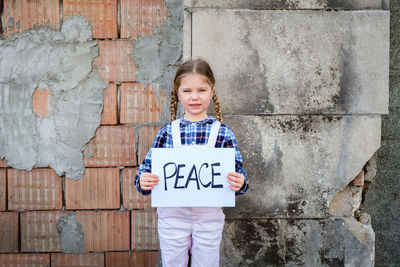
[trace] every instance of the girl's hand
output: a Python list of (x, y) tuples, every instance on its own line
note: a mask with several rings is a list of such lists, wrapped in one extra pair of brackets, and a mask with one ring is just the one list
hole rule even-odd
[(146, 173), (142, 173), (139, 179), (140, 188), (143, 190), (152, 190), (154, 186), (158, 184), (158, 176), (154, 174), (144, 172)]
[(235, 191), (239, 191), (243, 185), (245, 181), (244, 175), (240, 173), (236, 172), (231, 172), (229, 173), (228, 174), (228, 181), (230, 184), (230, 186), (231, 190)]

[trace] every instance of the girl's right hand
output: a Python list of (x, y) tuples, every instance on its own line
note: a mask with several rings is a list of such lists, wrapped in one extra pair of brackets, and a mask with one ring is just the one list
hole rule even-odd
[(144, 172), (146, 173), (142, 173), (139, 179), (140, 188), (143, 190), (152, 190), (154, 186), (158, 184), (158, 176), (154, 174)]

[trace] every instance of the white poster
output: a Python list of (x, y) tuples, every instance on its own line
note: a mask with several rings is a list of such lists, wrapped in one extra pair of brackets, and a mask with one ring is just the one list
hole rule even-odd
[(159, 177), (159, 184), (152, 189), (152, 207), (235, 207), (235, 192), (229, 188), (230, 184), (228, 183), (227, 174), (235, 171), (235, 152), (234, 148), (209, 148), (205, 146), (185, 146), (178, 148), (152, 148), (152, 172)]

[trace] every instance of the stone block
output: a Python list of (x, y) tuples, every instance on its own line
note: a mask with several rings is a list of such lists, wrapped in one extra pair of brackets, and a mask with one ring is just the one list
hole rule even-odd
[(130, 227), (129, 220), (129, 211), (77, 211), (76, 214), (77, 221), (82, 225), (84, 232), (84, 247), (85, 251), (122, 251), (129, 250)]
[(373, 249), (370, 245), (362, 242), (352, 233), (342, 219), (308, 220), (264, 219), (251, 219), (231, 220), (227, 219), (225, 223), (223, 238), (221, 246), (221, 266), (370, 266), (374, 266)]
[(157, 266), (158, 262), (158, 251), (153, 251), (151, 252), (106, 252), (106, 267), (132, 266), (151, 267)]
[(118, 116), (117, 95), (117, 85), (115, 84), (109, 84), (107, 88), (104, 90), (103, 101), (103, 107), (101, 124), (106, 125), (104, 124), (110, 125), (119, 123), (118, 122)]
[[(389, 11), (340, 11), (336, 12), (303, 10), (299, 11), (265, 10), (194, 9), (191, 16), (191, 30), (186, 29), (185, 35), (191, 34), (192, 58), (200, 56), (209, 61), (216, 75), (216, 91), (219, 96), (223, 113), (229, 114), (388, 114), (389, 19)], [(190, 39), (184, 36), (185, 41)]]
[(311, 0), (262, 0), (195, 0), (184, 0), (185, 7), (218, 8), (241, 9), (315, 9), (344, 9), (348, 10), (359, 9), (382, 9), (382, 0), (348, 0), (344, 1), (338, 0), (323, 0), (321, 1)]
[(96, 253), (74, 254), (70, 254), (72, 253), (64, 254), (52, 253), (51, 256), (51, 266), (54, 267), (72, 267), (70, 266), (77, 267), (103, 267), (104, 265), (104, 253)]
[(86, 168), (83, 178), (76, 180), (66, 179), (65, 184), (65, 189), (66, 209), (120, 209), (120, 181), (119, 168)]
[(7, 36), (13, 33), (18, 32), (22, 32), (34, 28), (41, 26), (47, 26), (53, 29), (60, 29), (59, 16), (59, 1), (47, 0), (30, 1), (28, 0), (4, 0), (4, 28), (3, 26), (4, 35)]
[(94, 138), (89, 143), (86, 150), (84, 152), (84, 160), (85, 166), (90, 167), (122, 166), (137, 166), (136, 155), (135, 130), (129, 126), (100, 126), (97, 130)]
[(160, 27), (164, 22), (168, 16), (168, 9), (163, 0), (150, 1), (144, 0), (121, 0), (121, 38), (136, 38), (139, 36), (150, 35), (154, 34), (154, 30)]
[(137, 168), (126, 168), (122, 170), (122, 179), (123, 187), (122, 185), (123, 195), (123, 207), (126, 209), (147, 209), (151, 208), (151, 196), (145, 196), (137, 191), (134, 185), (134, 180), (138, 170)]
[(0, 212), (0, 251), (1, 253), (8, 252), (18, 252), (18, 239), (19, 235), (18, 233), (19, 229), (18, 228), (19, 222), (18, 213), (16, 212)]
[(73, 0), (63, 0), (63, 17), (64, 19), (69, 16), (73, 16), (84, 15), (89, 21), (92, 27), (93, 31), (93, 38), (99, 38), (103, 39), (108, 38), (118, 38), (117, 20), (118, 14), (118, 0), (104, 0), (100, 1), (94, 0), (81, 1)]
[(93, 65), (93, 69), (99, 72), (105, 81), (124, 82), (135, 81), (135, 76), (136, 66), (134, 61), (129, 55), (132, 51), (132, 42), (128, 40), (103, 40), (98, 42), (99, 53), (98, 57), (94, 59)]
[(131, 227), (132, 225), (131, 233), (132, 237), (131, 238), (132, 250), (159, 250), (159, 241), (157, 229), (157, 213), (155, 209), (150, 210), (133, 210), (131, 217)]
[(380, 116), (288, 116), (224, 116), (224, 122), (232, 128), (238, 141), (239, 148), (243, 157), (244, 167), (247, 172), (250, 186), (248, 192), (243, 196), (237, 197), (236, 208), (228, 208), (224, 210), (228, 218), (269, 217), (326, 217), (330, 214), (328, 204), (336, 194), (350, 183), (380, 146)]
[(22, 170), (18, 171), (14, 169), (7, 169), (8, 183), (8, 210), (53, 210), (62, 208), (62, 178), (57, 175), (53, 169), (34, 169), (30, 172)]

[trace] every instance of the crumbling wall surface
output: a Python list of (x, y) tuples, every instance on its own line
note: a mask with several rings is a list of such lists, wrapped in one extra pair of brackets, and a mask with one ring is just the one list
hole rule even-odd
[[(107, 85), (97, 72), (91, 72), (93, 59), (98, 56), (97, 41), (92, 40), (92, 30), (88, 21), (82, 16), (65, 18), (60, 31), (45, 27), (41, 27), (20, 33), (15, 33), (0, 40), (0, 154), (12, 168), (31, 170), (34, 166), (43, 167), (51, 166), (60, 175), (64, 174), (73, 179), (81, 178), (84, 172), (82, 152), (86, 144), (94, 135), (95, 131), (100, 124), (103, 99), (102, 94), (103, 90)], [(35, 110), (36, 100), (33, 96), (36, 90), (47, 92), (47, 97), (42, 105), (43, 113)]]
[(151, 206), (151, 198), (139, 194), (134, 186), (134, 178), (158, 130), (168, 119), (168, 96), (173, 73), (182, 58), (183, 6), (181, 0), (154, 0), (150, 1), (108, 0), (71, 1), (67, 0), (0, 0), (0, 258), (0, 266), (156, 266), (159, 256), (156, 212)]
[[(134, 60), (138, 67), (136, 74), (138, 81), (144, 84), (151, 83), (158, 92), (161, 89), (169, 91), (171, 87), (171, 84), (177, 68), (181, 62), (182, 58), (182, 48), (183, 6), (181, 1), (171, 0), (166, 0), (165, 3), (169, 11), (169, 18), (162, 24), (160, 28), (156, 28), (154, 34), (150, 36), (143, 36), (138, 38), (133, 41), (133, 48), (131, 56)], [(163, 121), (167, 121), (168, 117), (168, 112), (164, 112), (162, 119)]]
[(400, 157), (399, 149), (400, 141), (400, 46), (400, 1), (390, 1), (390, 63), (389, 98), (389, 114), (382, 117), (382, 148), (378, 151), (376, 164), (377, 172), (375, 178), (369, 187), (365, 197), (364, 208), (371, 216), (372, 225), (376, 234), (376, 266), (400, 266), (400, 222), (398, 218), (400, 218), (400, 173), (399, 175)]
[(226, 222), (221, 250), (221, 266), (374, 266), (375, 237), (368, 214), (363, 211), (364, 178), (368, 177), (368, 185), (374, 173), (370, 166), (380, 145), (381, 133), (381, 115), (388, 112), (389, 15), (385, 1), (224, 1), (199, 0), (185, 2), (186, 11), (184, 29), (184, 58), (202, 57), (208, 60), (216, 73), (216, 91), (221, 103), (225, 123), (234, 129), (245, 164), (251, 187), (245, 196), (238, 197), (236, 208), (225, 208)]

